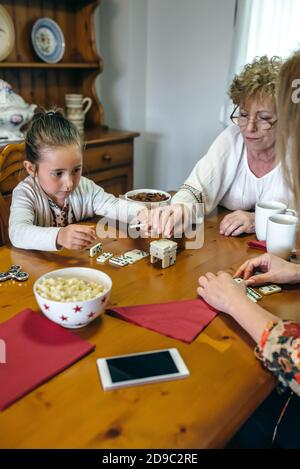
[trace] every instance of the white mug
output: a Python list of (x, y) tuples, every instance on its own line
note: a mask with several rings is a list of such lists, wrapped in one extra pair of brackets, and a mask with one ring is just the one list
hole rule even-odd
[(297, 215), (295, 211), (287, 208), (286, 204), (280, 202), (272, 201), (267, 202), (260, 202), (256, 203), (255, 212), (255, 226), (256, 236), (259, 241), (266, 241), (267, 223), (269, 217), (276, 214), (280, 214), (289, 213), (295, 216)]
[(292, 251), (295, 247), (296, 235), (298, 222), (298, 218), (295, 216), (287, 214), (277, 214), (269, 217), (267, 224), (267, 230), (266, 243), (267, 251), (280, 257), (287, 260), (290, 256)]

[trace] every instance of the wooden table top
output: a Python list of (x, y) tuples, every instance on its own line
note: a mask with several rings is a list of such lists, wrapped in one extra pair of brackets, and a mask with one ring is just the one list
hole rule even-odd
[[(253, 355), (254, 341), (229, 317), (221, 313), (190, 345), (104, 314), (85, 328), (77, 329), (75, 333), (96, 345), (96, 350), (27, 395), (0, 413), (0, 448), (7, 448), (185, 448), (222, 448), (242, 424), (274, 387), (276, 381)], [(115, 306), (162, 302), (196, 298), (197, 280), (200, 274), (209, 271), (227, 270), (232, 272), (246, 259), (261, 253), (247, 248), (247, 243), (254, 235), (236, 238), (226, 238), (218, 234), (219, 222), (225, 212), (208, 217), (205, 222), (205, 246), (198, 250), (184, 250), (178, 253), (176, 265), (164, 270), (150, 263), (148, 258), (121, 269), (107, 265), (101, 266), (85, 252), (68, 251), (52, 252), (27, 251), (8, 247), (0, 247), (1, 271), (13, 264), (20, 264), (30, 275), (29, 280), (21, 284), (10, 282), (0, 283), (0, 323), (27, 307), (39, 311), (32, 290), (33, 283), (41, 275), (56, 268), (82, 266), (100, 268), (111, 276), (113, 283), (110, 304)], [(191, 372), (189, 379), (159, 383), (104, 392), (101, 386), (96, 365), (96, 358), (159, 349), (177, 347)], [(283, 318), (299, 318), (299, 287), (294, 287), (279, 294), (263, 298), (260, 304)], [(146, 248), (149, 244), (149, 240), (115, 239), (103, 239), (104, 250), (118, 254), (134, 248)]]

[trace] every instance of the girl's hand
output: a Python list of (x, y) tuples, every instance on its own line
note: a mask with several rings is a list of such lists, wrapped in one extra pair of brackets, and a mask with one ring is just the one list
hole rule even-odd
[(246, 294), (246, 288), (244, 283), (237, 284), (229, 274), (221, 271), (216, 275), (210, 272), (207, 273), (198, 279), (199, 285), (197, 292), (207, 303), (216, 309), (229, 314), (237, 309), (243, 301), (247, 300)]
[(94, 243), (97, 238), (94, 226), (72, 224), (65, 227), (63, 227), (59, 230), (57, 238), (57, 245), (65, 248), (75, 250), (79, 250), (87, 248), (90, 244)]
[[(234, 275), (234, 277), (239, 277), (244, 278), (246, 285), (257, 285), (267, 283), (296, 283), (300, 281), (300, 273), (299, 266), (296, 265), (271, 254), (267, 253), (262, 255), (246, 261), (246, 262), (241, 265)], [(255, 275), (253, 273), (258, 270), (262, 272), (262, 273)]]
[(239, 210), (229, 214), (224, 217), (220, 224), (220, 231), (219, 229), (220, 234), (227, 236), (237, 236), (243, 233), (251, 233), (255, 232), (255, 214), (252, 212), (250, 212)]

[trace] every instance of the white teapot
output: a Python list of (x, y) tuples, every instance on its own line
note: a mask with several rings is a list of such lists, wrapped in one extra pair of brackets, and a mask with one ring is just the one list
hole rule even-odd
[(24, 135), (19, 129), (31, 119), (37, 106), (34, 104), (29, 105), (24, 101), (22, 97), (13, 92), (11, 85), (0, 78), (0, 143), (12, 141), (24, 140)]

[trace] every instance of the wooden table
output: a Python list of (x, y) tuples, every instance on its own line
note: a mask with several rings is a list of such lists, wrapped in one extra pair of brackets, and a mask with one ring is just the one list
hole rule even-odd
[[(223, 447), (242, 424), (274, 387), (275, 381), (269, 372), (264, 369), (253, 353), (254, 343), (244, 331), (228, 316), (221, 314), (189, 345), (104, 314), (88, 326), (74, 332), (97, 346), (95, 351), (22, 398), (0, 414), (0, 448), (11, 448), (216, 448)], [(216, 272), (221, 269), (232, 271), (247, 258), (259, 254), (256, 250), (247, 249), (247, 243), (254, 235), (236, 238), (226, 238), (218, 234), (219, 222), (225, 212), (207, 218), (205, 224), (205, 246), (199, 250), (186, 250), (178, 253), (176, 265), (164, 270), (150, 263), (149, 258), (121, 269), (106, 265), (100, 268), (112, 277), (113, 283), (111, 302), (113, 306), (161, 302), (195, 298), (198, 275), (209, 271)], [(187, 379), (105, 392), (101, 388), (95, 360), (99, 357), (159, 349), (177, 346), (192, 374)], [(56, 268), (80, 266), (101, 267), (84, 252), (66, 251), (52, 253), (25, 251), (3, 246), (0, 250), (1, 270), (8, 268), (11, 264), (21, 264), (24, 270), (30, 272), (30, 279), (22, 284), (7, 282), (0, 285), (0, 322), (5, 321), (26, 307), (39, 311), (32, 290), (33, 282), (41, 275)], [(300, 303), (298, 289), (294, 287), (279, 294), (264, 298), (260, 304), (281, 317), (297, 318)], [(117, 254), (136, 247), (143, 248), (149, 240), (115, 239), (103, 240), (104, 249)]]

